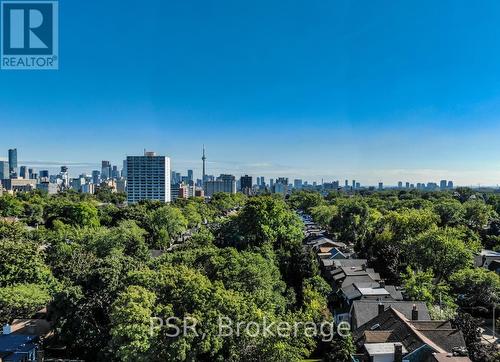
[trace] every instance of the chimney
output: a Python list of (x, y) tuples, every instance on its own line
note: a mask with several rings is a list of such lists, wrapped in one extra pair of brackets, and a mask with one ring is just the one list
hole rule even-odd
[(386, 284), (385, 285), (385, 280), (380, 280), (379, 284), (380, 286), (380, 288), (385, 288)]
[(397, 362), (402, 362), (403, 358), (403, 351), (402, 349), (403, 347), (401, 343), (394, 343), (394, 361)]
[(418, 310), (416, 304), (413, 305), (412, 314), (412, 319), (413, 321), (417, 321), (418, 319)]
[(362, 264), (362, 266), (361, 266), (363, 271), (366, 271), (367, 267), (366, 264)]
[(378, 315), (382, 314), (385, 310), (385, 307), (383, 303), (379, 302), (378, 307)]

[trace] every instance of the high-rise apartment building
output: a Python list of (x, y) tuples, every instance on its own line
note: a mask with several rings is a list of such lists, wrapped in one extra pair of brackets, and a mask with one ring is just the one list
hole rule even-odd
[(221, 174), (216, 180), (212, 181), (205, 181), (205, 195), (210, 197), (214, 194), (219, 192), (232, 193), (236, 193), (236, 180), (235, 176), (226, 174)]
[(156, 200), (164, 202), (171, 202), (171, 183), (170, 158), (165, 156), (158, 156), (153, 152), (145, 152), (143, 156), (127, 156), (127, 198), (129, 203), (135, 203), (142, 200)]

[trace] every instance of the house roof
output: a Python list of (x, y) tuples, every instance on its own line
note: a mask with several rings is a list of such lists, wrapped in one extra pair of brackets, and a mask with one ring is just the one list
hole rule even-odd
[(353, 266), (356, 267), (356, 266), (360, 267), (367, 264), (367, 260), (365, 259), (340, 259), (334, 261), (334, 266), (337, 267), (343, 267), (341, 266), (349, 267)]
[[(395, 350), (395, 343), (366, 343), (364, 346), (366, 350), (370, 356), (381, 355), (390, 354), (394, 354)], [(404, 354), (408, 353), (407, 352), (403, 345), (403, 354)]]
[(433, 350), (438, 353), (443, 353), (450, 352), (456, 347), (465, 347), (465, 342), (462, 334), (459, 330), (450, 329), (451, 325), (447, 322), (443, 321), (411, 321), (393, 307), (391, 305), (389, 308), (366, 323), (354, 330), (353, 337), (359, 349), (365, 344), (365, 332), (376, 331), (386, 331), (391, 333), (387, 338), (388, 342), (401, 342), (410, 353), (425, 345), (429, 346)]
[(467, 357), (455, 356), (451, 355), (448, 353), (434, 353), (433, 356), (434, 360), (438, 362), (470, 362), (471, 360)]
[(388, 309), (391, 306), (403, 314), (406, 318), (411, 319), (412, 315), (413, 306), (417, 306), (419, 320), (427, 321), (431, 319), (426, 305), (424, 302), (420, 302), (389, 300), (378, 301), (374, 300), (363, 300), (357, 300), (353, 302), (351, 309), (352, 321), (357, 323), (351, 327), (355, 329), (370, 321), (378, 315), (378, 305), (383, 303), (384, 309)]
[(396, 288), (398, 287), (391, 285), (386, 285), (385, 288), (390, 294), (391, 296), (394, 300), (403, 301), (403, 299), (404, 299), (401, 291)]
[(351, 285), (357, 283), (370, 283), (379, 285), (375, 279), (370, 275), (361, 275), (357, 276), (348, 276), (343, 279), (341, 286), (343, 288), (349, 285)]
[(51, 323), (44, 319), (16, 319), (11, 323), (11, 328), (12, 334), (33, 335), (41, 336), (43, 337), (48, 336), (51, 331)]
[(338, 247), (346, 247), (346, 244), (341, 242), (334, 241), (328, 238), (324, 237), (319, 237), (308, 242), (308, 244), (312, 246), (313, 247), (327, 246)]

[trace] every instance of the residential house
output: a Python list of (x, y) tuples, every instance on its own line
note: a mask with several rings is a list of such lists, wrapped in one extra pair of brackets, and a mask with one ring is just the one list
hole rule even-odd
[(354, 330), (353, 337), (357, 350), (357, 359), (363, 361), (400, 361), (421, 362), (434, 361), (436, 357), (440, 358), (444, 354), (451, 354), (457, 357), (467, 357), (466, 345), (462, 333), (458, 330), (453, 328), (450, 321), (411, 320), (393, 307), (389, 307), (368, 322)]

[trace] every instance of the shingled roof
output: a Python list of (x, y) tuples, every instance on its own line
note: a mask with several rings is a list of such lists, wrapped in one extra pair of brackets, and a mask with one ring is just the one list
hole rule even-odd
[(352, 328), (355, 329), (377, 317), (379, 308), (379, 303), (383, 305), (385, 310), (392, 306), (395, 309), (404, 315), (408, 319), (412, 319), (412, 314), (413, 306), (415, 306), (418, 312), (418, 319), (424, 321), (430, 321), (430, 316), (426, 304), (422, 302), (387, 300), (378, 301), (374, 300), (357, 300), (353, 302), (351, 309), (351, 320)]
[[(400, 342), (407, 350), (410, 353), (425, 345), (429, 346), (433, 350), (438, 353), (452, 352), (454, 347), (465, 347), (465, 341), (461, 332), (452, 328), (450, 323), (446, 321), (411, 321), (394, 308), (391, 305), (387, 310), (355, 330), (353, 333), (354, 341), (359, 349), (363, 346), (367, 338), (385, 338), (385, 342)], [(378, 331), (391, 332), (382, 334), (370, 333)]]

